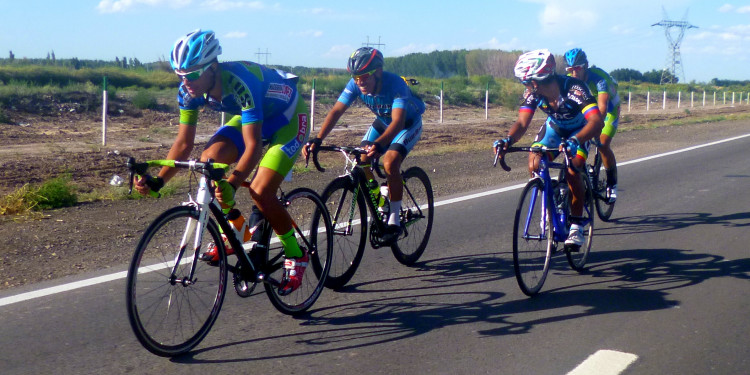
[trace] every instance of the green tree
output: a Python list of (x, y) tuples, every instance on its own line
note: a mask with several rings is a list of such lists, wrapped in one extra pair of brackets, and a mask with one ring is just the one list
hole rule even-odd
[(644, 81), (644, 77), (642, 73), (637, 70), (625, 68), (611, 70), (610, 75), (618, 81), (620, 82), (639, 81)]

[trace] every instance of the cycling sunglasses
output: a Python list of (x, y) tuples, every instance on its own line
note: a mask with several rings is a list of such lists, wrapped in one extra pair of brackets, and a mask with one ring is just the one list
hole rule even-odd
[(376, 70), (377, 69), (358, 75), (353, 75), (352, 78), (353, 78), (355, 82), (366, 82), (370, 77)]
[(569, 72), (580, 71), (584, 69), (584, 67), (583, 65), (579, 65), (579, 66), (566, 67), (566, 71)]
[(175, 73), (182, 79), (184, 79), (191, 82), (196, 80), (199, 79), (202, 74), (209, 68), (211, 64), (208, 64), (203, 67), (193, 71), (186, 73)]

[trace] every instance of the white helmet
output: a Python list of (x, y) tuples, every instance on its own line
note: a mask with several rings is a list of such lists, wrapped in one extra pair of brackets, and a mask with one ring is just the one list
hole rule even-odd
[(214, 32), (210, 30), (204, 31), (198, 29), (182, 37), (176, 41), (172, 50), (170, 58), (171, 67), (175, 70), (193, 70), (203, 66), (211, 62), (221, 54), (222, 50), (218, 40), (215, 36)]
[(527, 84), (531, 81), (541, 81), (555, 74), (555, 70), (556, 64), (553, 56), (548, 49), (539, 49), (522, 54), (517, 61), (514, 70), (515, 75), (523, 84)]

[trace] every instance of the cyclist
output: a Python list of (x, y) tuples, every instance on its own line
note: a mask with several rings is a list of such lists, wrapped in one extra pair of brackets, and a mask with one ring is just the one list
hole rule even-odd
[[(284, 248), (286, 260), (284, 276), (278, 292), (282, 295), (287, 295), (298, 288), (308, 262), (307, 250), (298, 245), (291, 218), (275, 196), (282, 181), (289, 173), (309, 135), (309, 128), (307, 123), (308, 107), (297, 91), (298, 77), (251, 62), (241, 61), (219, 63), (217, 57), (223, 51), (213, 31), (196, 30), (178, 39), (171, 52), (170, 64), (181, 81), (177, 97), (180, 113), (178, 134), (167, 156), (168, 159), (186, 160), (194, 147), (198, 114), (201, 106), (232, 115), (225, 125), (220, 127), (207, 143), (201, 155), (201, 160), (211, 159), (226, 164), (238, 163), (229, 177), (217, 182), (217, 199), (226, 214), (233, 208), (235, 191), (258, 165), (258, 169), (251, 183), (250, 193), (253, 200), (273, 228)], [(151, 190), (158, 191), (178, 170), (164, 166), (156, 177), (146, 176), (137, 183), (136, 188), (141, 194), (146, 194)], [(211, 260), (218, 256), (213, 248), (204, 255), (204, 259)], [(262, 155), (263, 145), (268, 145), (268, 151)], [(228, 255), (235, 251), (227, 248)]]
[(605, 114), (603, 131), (599, 137), (600, 145), (599, 150), (602, 156), (602, 161), (607, 174), (607, 194), (610, 203), (615, 203), (617, 196), (617, 169), (615, 156), (611, 148), (612, 139), (617, 131), (620, 108), (620, 100), (617, 90), (617, 81), (606, 72), (595, 66), (589, 68), (587, 57), (584, 51), (579, 48), (573, 48), (565, 53), (565, 58), (568, 66), (566, 70), (569, 76), (582, 80), (587, 84), (592, 94), (596, 96), (600, 113)]
[[(324, 121), (316, 137), (309, 141), (302, 152), (305, 156), (314, 150), (331, 131), (340, 118), (357, 98), (361, 98), (365, 105), (375, 114), (376, 118), (363, 137), (362, 144), (367, 151), (367, 161), (382, 156), (389, 189), (390, 207), (387, 230), (383, 237), (384, 242), (394, 242), (402, 232), (399, 215), (403, 194), (403, 181), (400, 171), (403, 160), (421, 137), (422, 127), (422, 115), (425, 109), (423, 101), (412, 93), (404, 79), (396, 74), (383, 71), (384, 58), (380, 51), (370, 47), (363, 47), (354, 51), (348, 59), (347, 70), (352, 77)], [(369, 169), (365, 169), (368, 179), (372, 179), (373, 175)]]
[[(560, 152), (566, 146), (572, 156), (572, 165), (579, 169), (584, 167), (588, 149), (588, 141), (599, 134), (603, 125), (596, 101), (584, 83), (577, 79), (555, 73), (556, 64), (553, 56), (546, 48), (522, 54), (517, 60), (514, 70), (515, 75), (526, 88), (520, 107), (517, 120), (512, 124), (507, 137), (494, 142), (494, 149), (501, 152), (521, 138), (530, 124), (537, 107), (547, 114), (547, 119), (537, 135), (532, 146), (559, 147)], [(571, 229), (564, 245), (581, 246), (584, 242), (582, 220), (584, 187), (579, 175), (574, 169), (570, 168), (565, 173), (573, 198), (571, 202)], [(532, 152), (529, 156), (529, 170), (532, 176), (538, 168), (541, 154)], [(544, 156), (554, 159), (558, 152)], [(562, 144), (562, 138), (567, 138), (566, 144)]]

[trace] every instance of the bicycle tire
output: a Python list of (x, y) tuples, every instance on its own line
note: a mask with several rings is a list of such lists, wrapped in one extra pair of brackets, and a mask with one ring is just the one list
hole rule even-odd
[[(288, 315), (298, 315), (303, 313), (313, 305), (320, 295), (325, 286), (325, 281), (330, 269), (333, 244), (333, 232), (330, 218), (324, 204), (316, 192), (307, 188), (297, 188), (286, 194), (283, 204), (295, 224), (296, 235), (300, 246), (311, 245), (308, 249), (309, 258), (309, 266), (303, 276), (303, 281), (299, 288), (286, 296), (279, 295), (277, 286), (270, 283), (264, 283), (267, 294), (274, 307), (281, 312)], [(284, 250), (281, 244), (269, 245), (267, 256), (267, 261), (273, 265), (267, 269), (273, 271), (267, 276), (276, 280), (281, 280), (283, 273)]]
[(615, 206), (615, 202), (609, 202), (606, 194), (607, 188), (607, 178), (606, 171), (602, 171), (602, 160), (601, 155), (597, 150), (594, 164), (590, 170), (593, 193), (596, 199), (595, 202), (597, 215), (603, 222), (609, 222)]
[(366, 245), (367, 227), (367, 209), (364, 195), (360, 192), (356, 183), (349, 176), (343, 176), (335, 179), (325, 188), (321, 196), (329, 213), (333, 227), (333, 254), (331, 258), (330, 270), (326, 280), (326, 287), (333, 289), (341, 289), (351, 280), (362, 260)]
[(585, 243), (576, 251), (570, 251), (566, 247), (565, 252), (570, 267), (579, 272), (582, 272), (586, 270), (585, 266), (592, 245), (594, 229), (595, 207), (594, 198), (591, 184), (586, 175), (583, 179), (585, 191), (584, 193), (585, 199), (582, 215), (583, 219)]
[(551, 262), (551, 257), (554, 245), (551, 204), (544, 201), (542, 180), (536, 178), (529, 181), (523, 190), (515, 213), (513, 239), (513, 256), (514, 270), (517, 282), (522, 292), (528, 296), (536, 295), (541, 289), (547, 277)]
[[(210, 264), (203, 261), (196, 261), (193, 283), (180, 282), (190, 273), (194, 258), (193, 249), (195, 229), (199, 213), (193, 206), (179, 206), (166, 211), (153, 221), (144, 233), (137, 246), (128, 271), (126, 301), (129, 320), (136, 337), (146, 349), (159, 356), (170, 357), (186, 353), (201, 342), (208, 333), (218, 317), (226, 293), (227, 281), (227, 266), (225, 249), (216, 223), (210, 217), (202, 236), (199, 254), (205, 251), (211, 241), (218, 245), (219, 260)], [(183, 240), (186, 245), (174, 279), (170, 276)]]
[(404, 191), (400, 216), (404, 231), (398, 240), (391, 248), (396, 259), (404, 265), (411, 266), (419, 259), (425, 250), (431, 233), (434, 217), (434, 198), (431, 183), (428, 176), (424, 170), (414, 165), (401, 174), (404, 181)]

